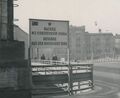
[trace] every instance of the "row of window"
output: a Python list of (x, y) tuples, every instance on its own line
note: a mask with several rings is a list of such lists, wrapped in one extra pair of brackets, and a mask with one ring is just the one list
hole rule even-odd
[(30, 44), (35, 45), (67, 45), (67, 42), (33, 42)]
[(32, 32), (32, 35), (67, 35), (67, 33), (63, 32)]

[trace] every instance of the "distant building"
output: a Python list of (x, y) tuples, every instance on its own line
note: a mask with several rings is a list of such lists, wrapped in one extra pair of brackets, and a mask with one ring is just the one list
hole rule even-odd
[(98, 58), (113, 57), (114, 53), (114, 37), (112, 33), (90, 33), (91, 41), (91, 56), (93, 56), (93, 58), (97, 59)]
[(25, 43), (25, 59), (28, 59), (28, 33), (27, 33), (20, 28), (19, 26), (15, 25), (14, 26), (14, 40), (20, 41), (24, 41)]
[(89, 58), (90, 56), (90, 37), (88, 32), (85, 32), (85, 26), (75, 27), (77, 26), (70, 26), (70, 31), (69, 29), (70, 33), (70, 51), (71, 57), (70, 55), (72, 61), (73, 60), (84, 60)]
[(114, 36), (115, 40), (115, 57), (119, 57), (120, 55), (120, 34), (117, 34)]
[[(116, 35), (115, 38), (112, 33), (89, 33), (85, 31), (85, 26), (70, 26), (69, 29), (69, 34), (70, 54), (70, 59), (73, 60), (82, 60), (91, 59), (93, 57), (95, 59), (99, 58), (112, 57), (115, 55), (119, 55), (120, 53), (120, 35)], [(58, 60), (62, 59), (63, 58), (68, 59), (67, 53), (67, 49), (58, 48), (54, 49), (50, 48), (43, 48), (37, 49), (37, 47), (35, 51), (33, 51), (35, 55), (32, 55), (32, 59), (40, 59), (42, 55), (44, 55), (46, 60), (48, 60), (52, 59), (53, 56), (57, 56)], [(28, 59), (28, 34), (25, 32), (19, 27), (15, 25), (14, 28), (14, 40), (23, 41), (25, 42), (25, 58)]]

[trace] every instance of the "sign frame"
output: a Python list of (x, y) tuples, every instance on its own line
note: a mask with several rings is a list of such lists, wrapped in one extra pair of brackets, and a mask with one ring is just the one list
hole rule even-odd
[(74, 94), (71, 92), (73, 84), (72, 83), (72, 65), (70, 63), (70, 41), (69, 28), (69, 21), (63, 20), (55, 20), (41, 19), (29, 19), (29, 61), (31, 66), (31, 47), (32, 49), (31, 44), (31, 34), (30, 36), (31, 30), (31, 25), (30, 27), (31, 23), (30, 21), (32, 20), (41, 21), (47, 21), (60, 22), (66, 22), (67, 24), (67, 29), (66, 27), (67, 33), (67, 48), (66, 46), (67, 50), (67, 54), (68, 58), (67, 56), (68, 66), (68, 86), (69, 84), (68, 89), (69, 95), (70, 95)]
[[(68, 40), (69, 40), (68, 36), (69, 38), (69, 21), (65, 20), (67, 21), (63, 20), (55, 20), (39, 19), (29, 19), (29, 41), (30, 47), (33, 47), (40, 48), (38, 47), (43, 48), (48, 48), (46, 47), (51, 48), (68, 48), (69, 44), (68, 46), (69, 43)], [(47, 31), (43, 30), (42, 26), (40, 29), (39, 26), (37, 27), (33, 27), (32, 29), (32, 22), (34, 22), (34, 21), (39, 23), (38, 25), (43, 25), (39, 22), (43, 23), (50, 22), (51, 24), (55, 23), (53, 24), (57, 24), (56, 28), (55, 26), (56, 30), (56, 31), (50, 32), (49, 30)], [(67, 27), (62, 29), (65, 29), (61, 31), (62, 32), (58, 32), (60, 31), (60, 29), (61, 28), (64, 26), (59, 27), (61, 26), (58, 25), (61, 24), (62, 24), (66, 26)], [(57, 33), (57, 35), (44, 35), (46, 33)], [(38, 34), (39, 32), (40, 36), (34, 36), (31, 34), (32, 32)], [(52, 40), (48, 39), (47, 40), (49, 41), (45, 41), (44, 42), (45, 38), (53, 38)], [(32, 44), (32, 40), (34, 43), (34, 40), (36, 40), (35, 43), (36, 42), (34, 46)], [(39, 30), (35, 30), (35, 32), (33, 32), (35, 28)], [(59, 35), (61, 34), (59, 33), (63, 34), (62, 33), (66, 35)], [(44, 25), (43, 27), (45, 28)], [(59, 26), (58, 28), (57, 25), (58, 26)], [(53, 27), (52, 29), (54, 29)], [(58, 29), (59, 29), (58, 31), (57, 29)], [(43, 35), (41, 35), (42, 33)]]

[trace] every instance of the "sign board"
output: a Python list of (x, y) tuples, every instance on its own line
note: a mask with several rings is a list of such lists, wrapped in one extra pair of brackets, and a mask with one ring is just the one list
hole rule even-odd
[(69, 25), (69, 21), (53, 20), (41, 20), (35, 19), (31, 19), (29, 20), (30, 26), (30, 47), (41, 48), (67, 48), (68, 44), (68, 33)]

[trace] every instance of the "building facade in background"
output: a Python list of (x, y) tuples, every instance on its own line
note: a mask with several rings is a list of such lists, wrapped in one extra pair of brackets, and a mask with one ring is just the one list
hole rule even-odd
[(120, 57), (120, 34), (117, 34), (114, 36), (115, 40), (115, 57)]
[(92, 55), (94, 59), (104, 58), (109, 57), (113, 57), (115, 52), (114, 49), (114, 44), (115, 46), (114, 41), (115, 43), (114, 37), (112, 33), (90, 33), (91, 47), (91, 57)]
[[(97, 59), (109, 57), (112, 58), (115, 56), (115, 42), (114, 35), (111, 33), (105, 33), (101, 32), (97, 33), (89, 33), (85, 31), (85, 26), (75, 27), (77, 26), (70, 26), (70, 46), (71, 60), (82, 60)], [(120, 42), (120, 39), (119, 40)], [(119, 50), (118, 51), (119, 53)]]
[(70, 51), (71, 57), (70, 55), (71, 60), (85, 60), (90, 58), (90, 38), (89, 33), (85, 31), (85, 26), (75, 27), (77, 26), (70, 26), (70, 31), (69, 29), (70, 33)]
[[(74, 26), (70, 26), (69, 28), (70, 40), (69, 45), (70, 43), (70, 59), (73, 60), (88, 60), (93, 58), (96, 59), (109, 57), (112, 58), (116, 56), (116, 57), (120, 55), (120, 35), (115, 35), (115, 36), (111, 33), (89, 33), (85, 31), (85, 26), (80, 26), (78, 27)], [(59, 48), (52, 49), (50, 48), (42, 48), (40, 49), (39, 50), (39, 57), (36, 53), (33, 58), (33, 59), (37, 59), (35, 58), (41, 59), (41, 57), (44, 53), (46, 61), (47, 60), (51, 60), (53, 56), (56, 56), (57, 54), (58, 60), (61, 60), (63, 58), (67, 60), (67, 49)], [(28, 59), (28, 33), (24, 32), (21, 28), (15, 25), (14, 28), (14, 40), (23, 41), (25, 42), (25, 59)]]
[(25, 59), (28, 59), (28, 46), (29, 48), (28, 43), (28, 39), (29, 41), (28, 37), (28, 33), (27, 33), (20, 28), (19, 26), (15, 25), (14, 26), (14, 40), (21, 41), (23, 41), (25, 45)]

